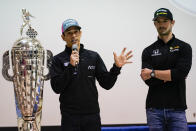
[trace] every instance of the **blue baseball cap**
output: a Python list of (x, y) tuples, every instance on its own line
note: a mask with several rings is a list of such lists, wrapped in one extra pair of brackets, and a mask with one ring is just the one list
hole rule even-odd
[(62, 33), (68, 29), (70, 27), (74, 26), (79, 28), (80, 30), (81, 28), (78, 23), (75, 19), (68, 19), (64, 21), (62, 25)]

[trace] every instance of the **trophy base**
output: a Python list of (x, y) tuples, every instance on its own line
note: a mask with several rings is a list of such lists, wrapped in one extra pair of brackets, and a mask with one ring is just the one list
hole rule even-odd
[(17, 122), (18, 124), (18, 131), (41, 131), (41, 118), (40, 120), (41, 116), (40, 115), (35, 118), (37, 119), (31, 120), (25, 120), (21, 118), (18, 118)]

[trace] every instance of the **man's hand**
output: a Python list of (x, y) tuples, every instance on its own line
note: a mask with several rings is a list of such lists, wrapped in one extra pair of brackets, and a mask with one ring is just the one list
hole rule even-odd
[(117, 67), (121, 67), (126, 64), (129, 63), (133, 63), (131, 61), (127, 61), (134, 55), (130, 54), (133, 52), (131, 51), (127, 52), (129, 53), (124, 54), (126, 49), (125, 47), (122, 51), (120, 56), (117, 56), (115, 52), (112, 54), (114, 54), (114, 58), (115, 64)]
[(151, 78), (150, 73), (151, 75), (152, 70), (147, 68), (145, 68), (141, 70), (141, 76), (140, 74), (141, 77), (144, 81), (150, 79)]
[(70, 57), (70, 63), (72, 66), (76, 66), (79, 62), (79, 55), (78, 51), (72, 51), (72, 53)]

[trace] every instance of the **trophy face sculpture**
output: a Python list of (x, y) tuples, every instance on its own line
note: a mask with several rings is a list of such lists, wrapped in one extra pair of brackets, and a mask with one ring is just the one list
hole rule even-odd
[[(13, 72), (13, 76), (9, 75), (8, 69), (10, 69), (9, 56), (9, 51), (6, 51), (3, 56), (3, 63), (2, 74), (5, 79), (9, 81), (13, 81), (14, 87), (15, 99), (17, 116), (18, 130), (21, 131), (41, 131), (41, 117), (42, 111), (43, 95), (43, 91), (44, 81), (50, 79), (49, 73), (44, 76), (45, 56), (45, 51), (38, 40), (36, 38), (37, 32), (31, 27), (30, 22), (30, 17), (34, 17), (25, 9), (22, 9), (22, 13), (23, 23), (20, 30), (21, 38), (16, 41), (13, 46), (11, 50), (11, 60)], [(53, 55), (51, 51), (47, 50), (47, 58), (46, 62), (47, 64), (47, 68), (49, 68), (51, 61)], [(25, 38), (23, 36), (23, 28), (28, 27)]]

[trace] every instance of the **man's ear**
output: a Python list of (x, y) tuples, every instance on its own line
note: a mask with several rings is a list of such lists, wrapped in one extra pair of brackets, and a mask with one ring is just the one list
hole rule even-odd
[(63, 33), (61, 36), (61, 37), (65, 42), (65, 37)]
[(155, 24), (155, 20), (154, 22), (153, 20), (154, 26), (157, 26)]
[(175, 24), (175, 20), (173, 20), (172, 23), (173, 26)]
[(82, 35), (82, 31), (80, 29), (80, 37)]

